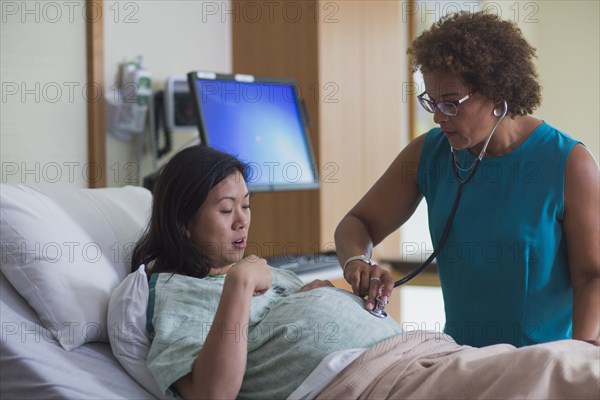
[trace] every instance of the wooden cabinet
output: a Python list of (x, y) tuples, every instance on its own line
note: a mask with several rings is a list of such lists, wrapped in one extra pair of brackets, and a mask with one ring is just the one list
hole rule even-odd
[[(250, 243), (263, 255), (300, 252), (307, 253), (333, 248), (333, 233), (338, 222), (384, 171), (401, 149), (405, 124), (402, 117), (406, 103), (403, 97), (408, 71), (404, 58), (406, 35), (401, 18), (399, 2), (381, 1), (299, 1), (253, 2), (233, 1), (231, 5), (232, 18), (233, 70), (240, 73), (293, 78), (297, 80), (310, 118), (310, 135), (320, 174), (320, 190), (258, 193), (252, 196), (253, 223), (250, 233)], [(398, 256), (400, 249), (399, 233), (395, 233), (377, 248), (375, 256)]]
[[(318, 83), (317, 34), (317, 25), (313, 19), (307, 16), (311, 2), (296, 1), (285, 9), (286, 1), (269, 3), (253, 2), (255, 8), (249, 7), (249, 3), (242, 1), (232, 1), (231, 10), (234, 14), (232, 27), (233, 72), (265, 76), (295, 78), (299, 85), (299, 89), (305, 100), (310, 121), (310, 137), (317, 161), (319, 163), (319, 114), (318, 103), (312, 101), (306, 96), (313, 84)], [(249, 236), (250, 245), (265, 257), (275, 254), (306, 253), (317, 252), (320, 247), (320, 207), (319, 190), (258, 193), (253, 194), (251, 201), (253, 220)], [(291, 14), (298, 6), (301, 14), (290, 23)]]

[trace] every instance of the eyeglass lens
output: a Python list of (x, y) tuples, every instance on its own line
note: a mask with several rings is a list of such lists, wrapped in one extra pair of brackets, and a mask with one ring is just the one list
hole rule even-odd
[(444, 114), (450, 116), (457, 116), (457, 107), (454, 103), (450, 102), (441, 102), (436, 104), (432, 101), (425, 98), (419, 95), (418, 99), (423, 108), (430, 113), (434, 113), (436, 106)]

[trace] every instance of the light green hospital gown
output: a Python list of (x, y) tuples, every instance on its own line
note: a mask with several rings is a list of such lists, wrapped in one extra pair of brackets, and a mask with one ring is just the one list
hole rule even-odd
[[(356, 348), (366, 348), (401, 332), (401, 328), (392, 318), (380, 319), (365, 311), (362, 299), (345, 290), (328, 287), (298, 292), (303, 283), (296, 275), (288, 271), (272, 268), (272, 286), (264, 295), (252, 297), (249, 324), (227, 328), (227, 335), (248, 342), (247, 366), (238, 399), (284, 399), (294, 391), (327, 354), (335, 351)], [(167, 273), (152, 275), (150, 286), (150, 296), (148, 308), (148, 326), (150, 335), (153, 339), (147, 361), (148, 367), (160, 386), (166, 393), (170, 393), (170, 386), (179, 378), (189, 373), (204, 343), (217, 309), (225, 277), (209, 277), (201, 279)]]

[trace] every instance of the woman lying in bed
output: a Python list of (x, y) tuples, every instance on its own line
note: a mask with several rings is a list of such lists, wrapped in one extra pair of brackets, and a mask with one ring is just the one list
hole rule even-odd
[[(133, 270), (140, 264), (151, 265), (148, 329), (153, 339), (147, 365), (163, 391), (177, 393), (184, 398), (241, 398), (282, 399), (289, 396), (313, 398), (339, 372), (354, 361), (344, 372), (348, 377), (334, 379), (324, 393), (331, 397), (347, 397), (372, 396), (374, 388), (395, 389), (406, 371), (431, 383), (436, 380), (423, 375), (423, 356), (431, 368), (438, 356), (448, 364), (448, 354), (457, 354), (473, 348), (458, 345), (443, 335), (401, 335), (401, 327), (390, 318), (380, 320), (365, 311), (362, 299), (349, 292), (335, 288), (327, 281), (316, 281), (305, 285), (291, 272), (270, 268), (264, 260), (254, 256), (244, 257), (250, 223), (250, 200), (245, 181), (245, 166), (233, 157), (206, 147), (194, 146), (181, 151), (166, 165), (155, 187), (151, 221), (147, 231), (136, 246), (132, 259)], [(593, 397), (598, 390), (589, 386), (598, 379), (598, 372), (584, 365), (590, 372), (580, 375), (576, 386), (584, 388), (574, 393), (569, 385), (566, 393)], [(598, 358), (593, 346), (581, 342), (567, 349), (572, 354), (584, 354), (583, 361), (574, 356), (576, 367)], [(375, 359), (385, 360), (385, 368), (376, 377), (368, 377), (368, 372), (383, 364)], [(365, 384), (359, 393), (346, 391), (360, 387), (353, 379)], [(474, 371), (467, 368), (462, 375), (472, 377)], [(398, 391), (378, 394), (396, 397)], [(452, 372), (441, 376), (454, 380)], [(500, 352), (510, 352), (514, 349), (508, 346)], [(408, 367), (400, 362), (412, 361)], [(570, 368), (561, 365), (560, 371)]]
[(328, 281), (316, 281), (304, 286), (300, 279), (290, 272), (269, 267), (264, 259), (252, 256), (244, 258), (251, 218), (249, 193), (244, 178), (244, 165), (235, 158), (206, 147), (195, 146), (184, 150), (175, 156), (162, 172), (155, 189), (151, 223), (147, 232), (134, 251), (133, 265), (152, 263), (150, 283), (149, 328), (153, 340), (148, 362), (149, 367), (163, 389), (176, 389), (183, 397), (222, 398), (248, 397), (281, 399), (292, 393), (325, 356), (335, 351), (356, 348), (365, 348), (401, 332), (400, 327), (391, 319), (378, 319), (365, 311), (362, 299), (349, 292), (333, 288)]

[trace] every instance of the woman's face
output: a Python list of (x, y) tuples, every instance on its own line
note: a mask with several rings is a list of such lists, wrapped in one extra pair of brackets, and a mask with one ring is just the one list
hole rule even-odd
[[(458, 116), (448, 116), (444, 114), (436, 107), (433, 118), (435, 123), (439, 125), (451, 146), (457, 149), (466, 149), (482, 144), (499, 118), (493, 115), (494, 103), (479, 93), (475, 93), (458, 106)], [(457, 73), (437, 72), (424, 72), (423, 76), (427, 95), (435, 104), (442, 101), (456, 101), (472, 93), (471, 88), (465, 84), (463, 79)]]
[(219, 183), (212, 189), (192, 220), (188, 228), (191, 240), (198, 250), (212, 261), (212, 268), (219, 268), (228, 266), (243, 258), (247, 242), (247, 238), (251, 217), (249, 201), (249, 193), (244, 179), (240, 173), (236, 172)]

